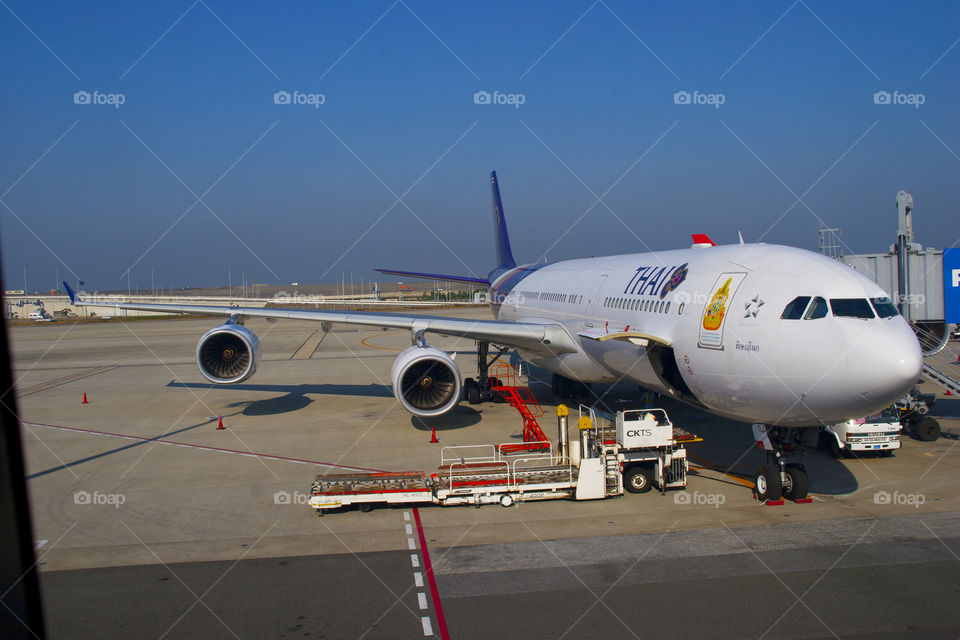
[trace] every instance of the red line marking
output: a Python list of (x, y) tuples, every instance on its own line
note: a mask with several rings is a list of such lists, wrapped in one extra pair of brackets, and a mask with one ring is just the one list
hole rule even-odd
[(424, 566), (428, 579), (440, 634), (441, 640), (449, 640), (449, 635), (436, 582), (418, 509), (412, 508), (416, 524)]
[(205, 450), (238, 454), (276, 460), (298, 462), (357, 471), (363, 471), (382, 472), (382, 470), (363, 468), (319, 461), (245, 451), (182, 442), (157, 438), (150, 438), (81, 428), (30, 422), (25, 422), (21, 424), (51, 428), (77, 432), (135, 440), (145, 442), (153, 442), (176, 445)]

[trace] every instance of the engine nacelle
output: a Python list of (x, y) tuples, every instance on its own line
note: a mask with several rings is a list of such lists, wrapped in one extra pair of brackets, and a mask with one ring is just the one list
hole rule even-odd
[(254, 374), (259, 358), (259, 340), (253, 332), (241, 325), (230, 323), (213, 328), (204, 334), (197, 344), (197, 361), (200, 371), (205, 378), (216, 384), (230, 384), (242, 382)]
[(448, 354), (435, 348), (413, 346), (402, 352), (394, 362), (391, 374), (394, 395), (404, 408), (413, 414), (422, 417), (438, 416), (447, 412), (457, 404), (461, 397), (462, 377), (459, 368)]

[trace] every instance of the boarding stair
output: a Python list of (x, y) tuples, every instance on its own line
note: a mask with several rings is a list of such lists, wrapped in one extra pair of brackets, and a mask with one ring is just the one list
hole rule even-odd
[(955, 394), (960, 395), (960, 382), (952, 378), (942, 371), (928, 364), (924, 363), (923, 368), (923, 375), (933, 382), (939, 385), (947, 390), (949, 394)]
[(550, 450), (551, 444), (536, 419), (544, 415), (544, 411), (528, 386), (520, 386), (515, 368), (505, 363), (496, 363), (490, 370), (491, 389), (501, 398), (512, 406), (520, 413), (523, 423), (523, 443), (501, 445), (501, 451), (506, 454), (510, 454), (534, 451)]

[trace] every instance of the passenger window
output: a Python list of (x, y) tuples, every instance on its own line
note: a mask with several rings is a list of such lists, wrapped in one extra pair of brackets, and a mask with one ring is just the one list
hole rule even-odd
[(877, 314), (881, 318), (886, 318), (894, 316), (898, 314), (897, 309), (890, 299), (886, 297), (880, 297), (878, 298), (871, 298), (870, 300)]
[(802, 318), (805, 309), (810, 300), (810, 296), (799, 296), (787, 304), (780, 318), (794, 320)]
[(834, 316), (841, 317), (850, 317), (864, 319), (871, 319), (875, 317), (873, 312), (869, 304), (866, 299), (830, 299), (830, 306)]
[(825, 317), (828, 312), (828, 308), (826, 300), (819, 296), (814, 298), (809, 308), (804, 316), (805, 320), (817, 319)]

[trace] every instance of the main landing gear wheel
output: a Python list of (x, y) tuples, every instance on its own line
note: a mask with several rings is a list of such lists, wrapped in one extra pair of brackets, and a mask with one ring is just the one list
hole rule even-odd
[(492, 376), (488, 378), (492, 394), (491, 400), (495, 403), (502, 403), (506, 401), (504, 399), (497, 391), (493, 390), (497, 387), (502, 387), (503, 385), (501, 380)]
[(924, 417), (914, 425), (913, 433), (918, 440), (927, 442), (937, 440), (940, 435), (940, 425), (934, 418), (928, 417)]
[(842, 457), (843, 452), (840, 447), (836, 437), (830, 432), (825, 431), (819, 435), (821, 446), (827, 449), (827, 450), (833, 458), (838, 459)]
[(469, 404), (474, 405), (481, 403), (479, 384), (472, 378), (468, 378), (463, 385), (465, 398)]
[(776, 465), (770, 464), (766, 464), (759, 467), (755, 475), (756, 492), (757, 498), (761, 501), (773, 501), (780, 500), (782, 496), (783, 488), (780, 474)]
[(795, 501), (807, 497), (808, 493), (809, 483), (805, 470), (795, 465), (788, 465), (786, 469), (782, 492), (783, 497)]
[(624, 485), (627, 491), (634, 493), (645, 493), (651, 491), (653, 484), (653, 475), (652, 470), (646, 467), (637, 466), (629, 469), (624, 476)]

